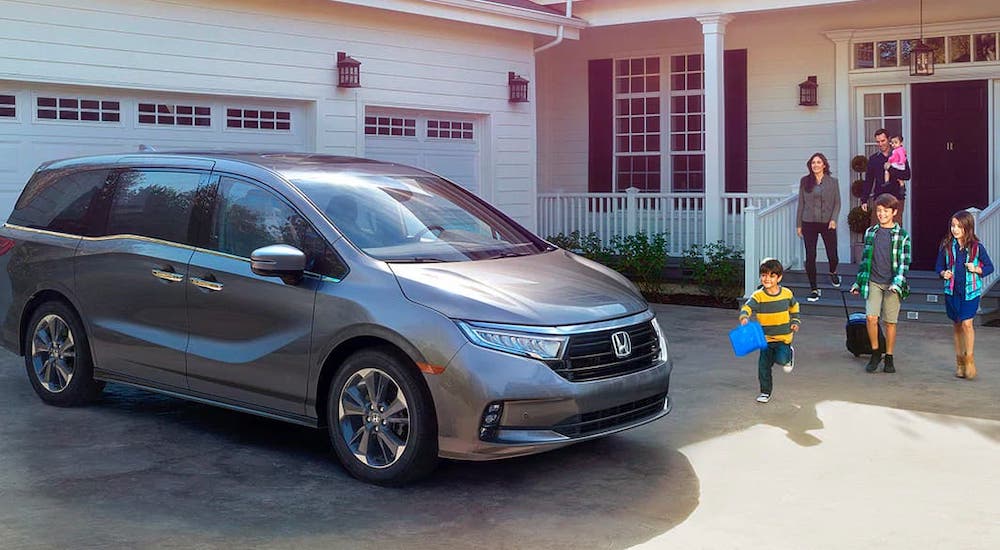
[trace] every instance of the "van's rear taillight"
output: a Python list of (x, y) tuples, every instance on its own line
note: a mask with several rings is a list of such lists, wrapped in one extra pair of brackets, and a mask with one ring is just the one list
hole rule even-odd
[(5, 254), (14, 247), (15, 241), (8, 238), (4, 238), (0, 237), (0, 256)]

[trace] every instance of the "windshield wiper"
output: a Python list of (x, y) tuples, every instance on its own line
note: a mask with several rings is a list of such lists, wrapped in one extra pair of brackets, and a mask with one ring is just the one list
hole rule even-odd
[(409, 258), (392, 258), (383, 260), (390, 263), (442, 263), (450, 261), (439, 258), (411, 257)]
[(487, 259), (493, 259), (513, 257), (519, 257), (531, 255), (531, 252), (521, 252), (505, 251), (503, 252), (499, 252), (494, 255), (492, 255)]

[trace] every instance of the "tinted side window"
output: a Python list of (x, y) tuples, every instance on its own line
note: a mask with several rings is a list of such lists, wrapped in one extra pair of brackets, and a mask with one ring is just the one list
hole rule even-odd
[(254, 249), (275, 244), (288, 244), (305, 252), (307, 256), (306, 270), (338, 278), (344, 275), (346, 268), (315, 229), (292, 207), (270, 191), (248, 182), (228, 177), (222, 177), (219, 182), (216, 204), (210, 225), (210, 247), (226, 254), (249, 258)]
[(45, 172), (38, 174), (29, 182), (19, 198), (9, 219), (9, 223), (34, 228), (87, 236), (92, 233), (88, 228), (93, 222), (91, 216), (97, 208), (91, 206), (99, 200), (101, 190), (107, 183), (113, 171), (105, 169), (74, 172), (67, 174), (59, 172)]
[(127, 171), (119, 176), (111, 206), (108, 221), (107, 234), (134, 234), (178, 243), (191, 244), (190, 234), (191, 216), (197, 190), (203, 174), (196, 172), (152, 171)]

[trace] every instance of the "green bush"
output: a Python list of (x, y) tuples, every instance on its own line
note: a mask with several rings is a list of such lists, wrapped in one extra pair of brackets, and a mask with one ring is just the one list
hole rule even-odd
[(616, 236), (611, 239), (609, 248), (618, 261), (618, 270), (633, 280), (642, 292), (648, 297), (654, 297), (658, 295), (663, 277), (663, 272), (667, 259), (667, 233), (660, 233), (648, 236), (644, 231), (633, 235)]
[(703, 291), (720, 302), (737, 299), (743, 295), (743, 252), (720, 241), (703, 245), (694, 245), (685, 251), (683, 262), (684, 268), (690, 270), (692, 274), (692, 279)]
[(659, 296), (659, 289), (667, 259), (667, 233), (660, 233), (650, 236), (642, 232), (632, 235), (612, 237), (608, 246), (604, 246), (597, 234), (593, 233), (583, 236), (576, 230), (567, 235), (562, 233), (545, 239), (553, 244), (605, 265), (620, 272), (633, 281), (648, 298), (655, 298)]
[(579, 230), (574, 230), (568, 235), (561, 233), (554, 236), (547, 237), (546, 240), (559, 247), (570, 251), (597, 262), (601, 263), (610, 267), (614, 267), (613, 254), (612, 250), (604, 246), (599, 237), (596, 233), (592, 232), (585, 236), (582, 236)]
[(871, 220), (870, 213), (862, 209), (862, 206), (856, 206), (849, 211), (847, 220), (850, 231), (854, 233), (863, 234), (871, 224)]

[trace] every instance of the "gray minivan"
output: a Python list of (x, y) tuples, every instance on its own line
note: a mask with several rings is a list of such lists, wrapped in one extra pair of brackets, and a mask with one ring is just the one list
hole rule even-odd
[(42, 165), (31, 178), (0, 233), (0, 316), (3, 346), (24, 356), (29, 381), (44, 403), (67, 406), (94, 400), (107, 382), (122, 383), (182, 398), (314, 427), (326, 427), (338, 459), (354, 477), (384, 485), (398, 485), (430, 473), (439, 457), (486, 460), (534, 453), (640, 426), (670, 412), (668, 389), (672, 365), (663, 333), (636, 287), (618, 273), (543, 241), (479, 198), (438, 176), (410, 167), (355, 158), (302, 154), (203, 153), (122, 154), (55, 161)]

